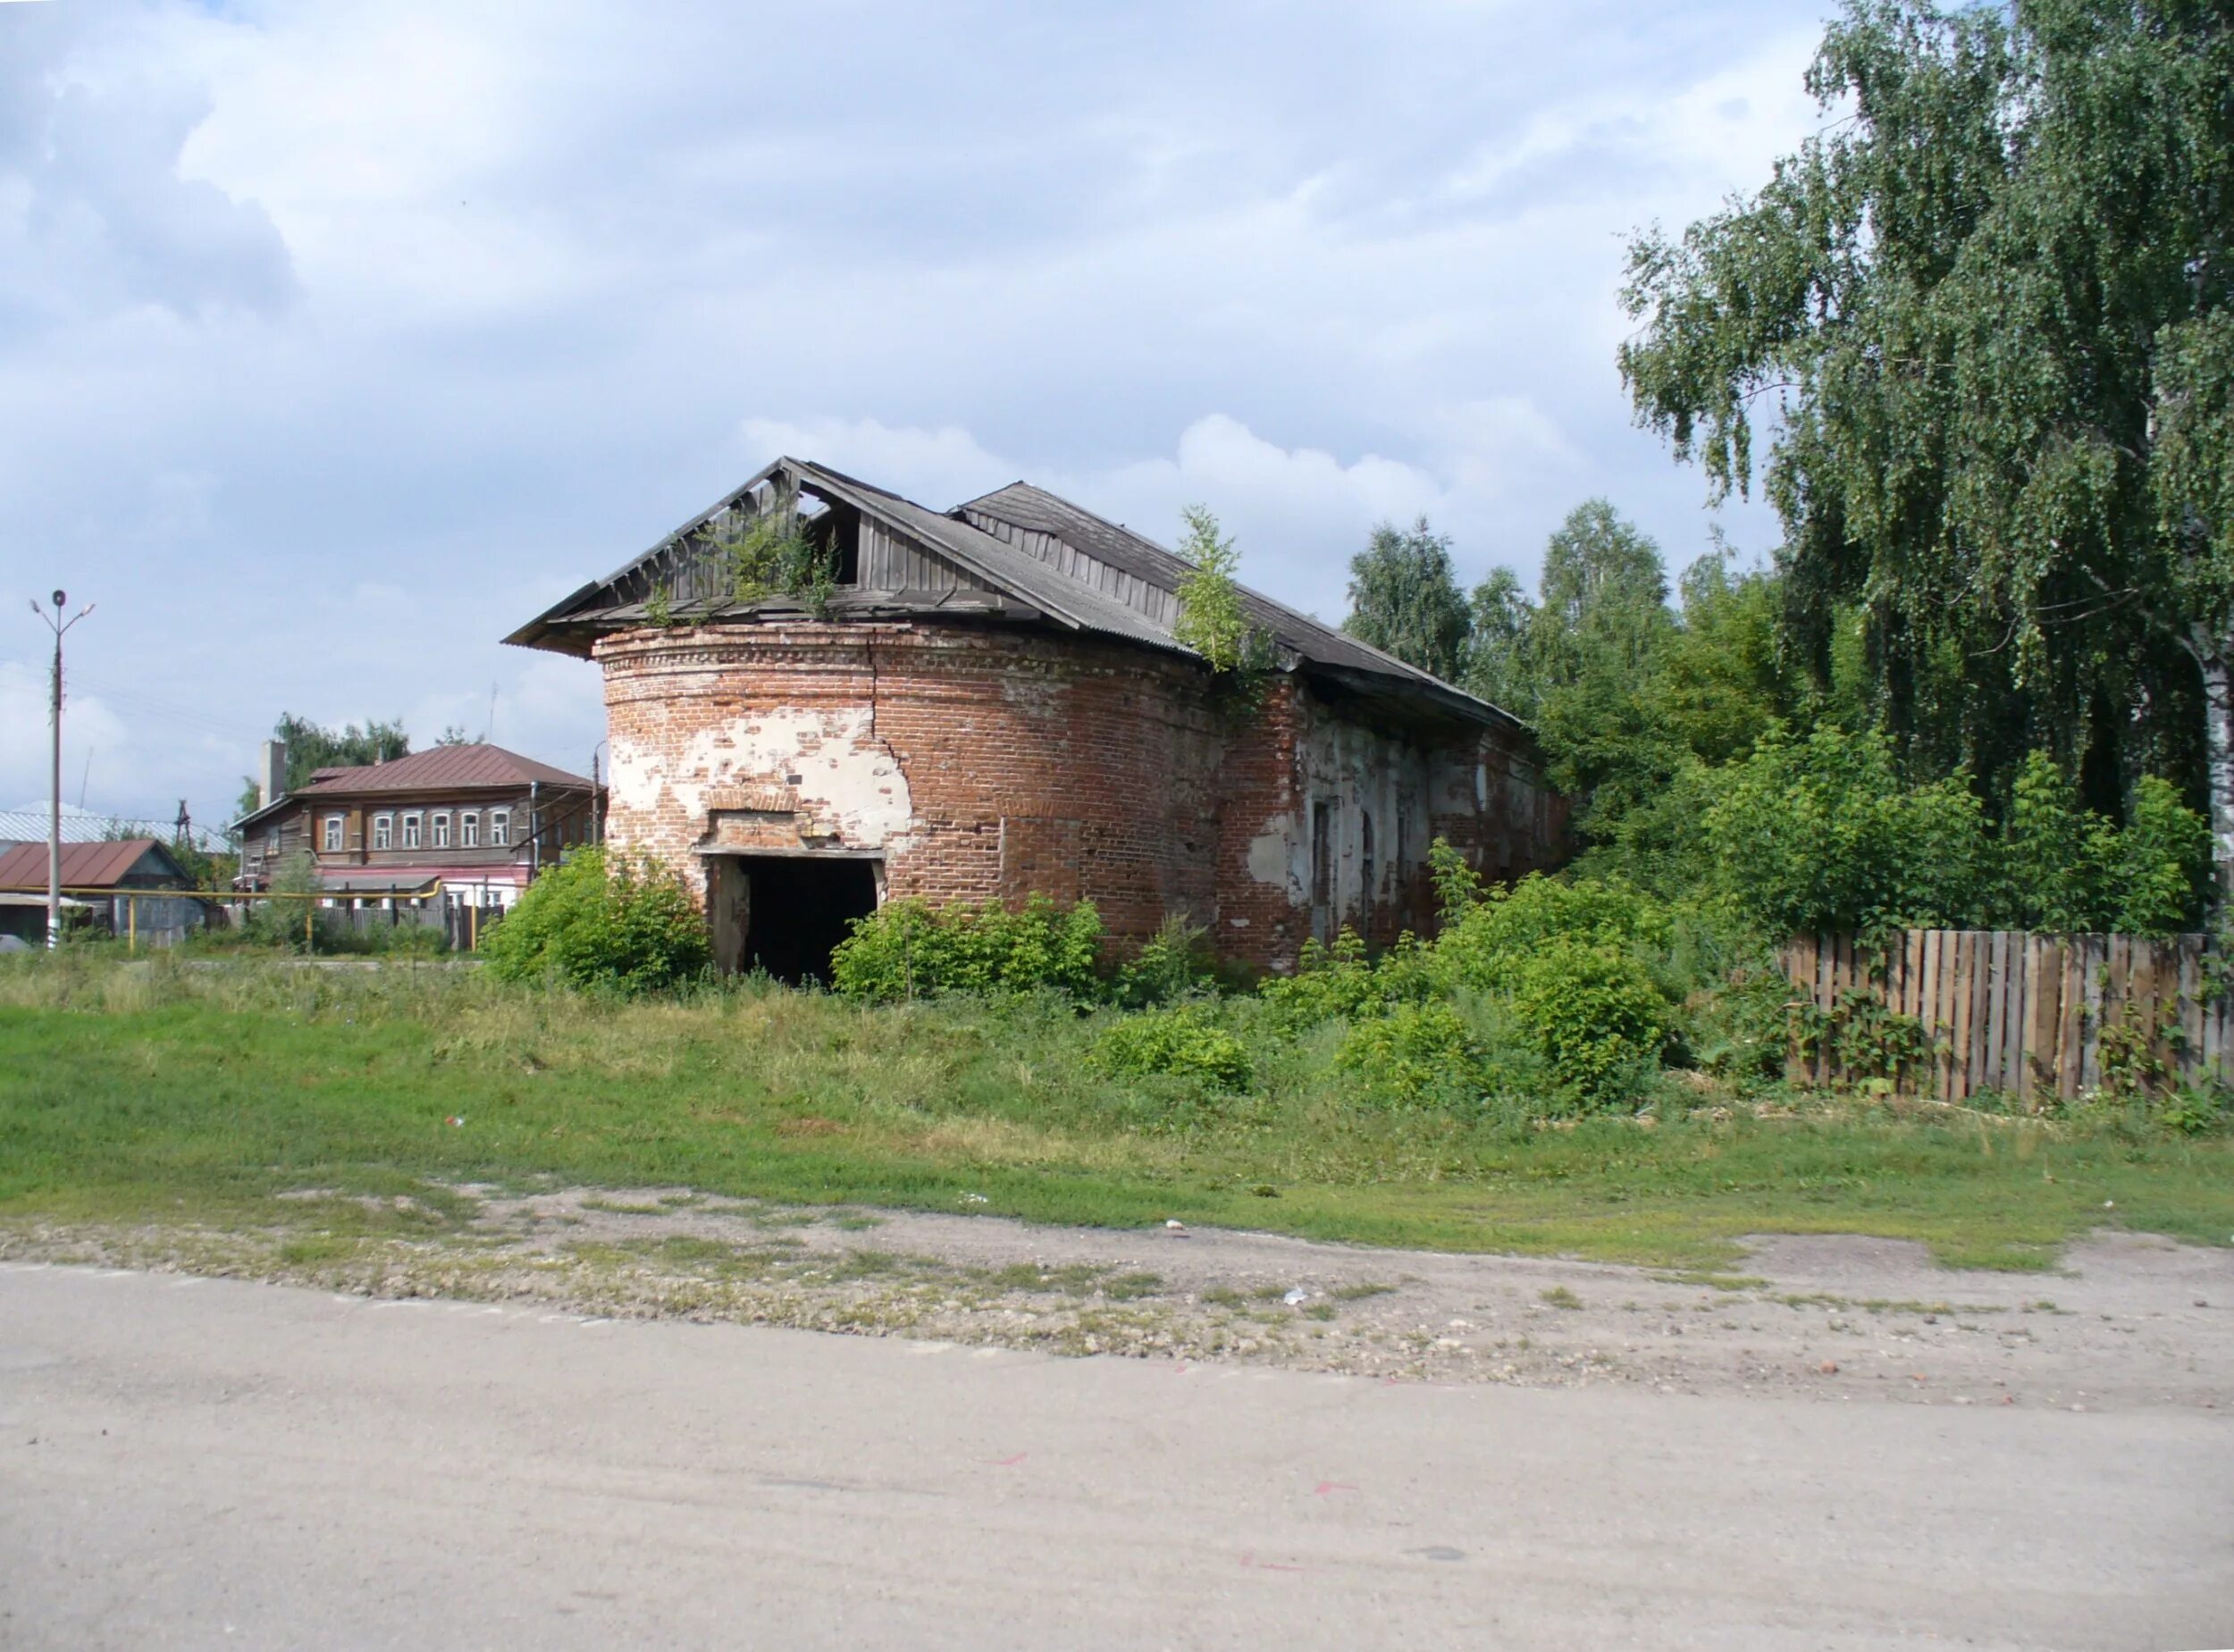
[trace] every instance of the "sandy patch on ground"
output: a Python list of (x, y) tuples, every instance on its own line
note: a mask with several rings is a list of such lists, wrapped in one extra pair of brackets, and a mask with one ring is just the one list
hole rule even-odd
[[(855, 1333), (1189, 1361), (1232, 1360), (1407, 1380), (1639, 1386), (1671, 1392), (2110, 1410), (2160, 1405), (2234, 1410), (2234, 1254), (2143, 1236), (2105, 1235), (2073, 1247), (2056, 1273), (1954, 1272), (1909, 1242), (1835, 1236), (1762, 1237), (1729, 1274), (1692, 1275), (1565, 1260), (1373, 1249), (1230, 1230), (1056, 1229), (987, 1217), (769, 1206), (669, 1190), (570, 1190), (518, 1198), (472, 1187), (480, 1212), (466, 1233), (325, 1242), (290, 1233), (18, 1226), (0, 1231), (0, 1255), (278, 1279), (381, 1296), (541, 1301), (583, 1314), (767, 1322)], [(304, 1190), (305, 1208), (332, 1195)]]

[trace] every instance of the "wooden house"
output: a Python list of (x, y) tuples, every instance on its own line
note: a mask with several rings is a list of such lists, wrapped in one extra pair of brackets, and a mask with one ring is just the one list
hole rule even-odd
[(424, 901), (440, 891), (471, 906), (509, 906), (540, 868), (599, 835), (598, 791), (590, 780), (485, 742), (443, 745), (372, 766), (320, 768), (303, 788), (283, 792), (284, 751), (276, 742), (265, 743), (261, 806), (235, 824), (241, 843), (240, 889), (265, 891), (290, 857), (308, 855), (321, 889), (338, 903), (382, 905)]

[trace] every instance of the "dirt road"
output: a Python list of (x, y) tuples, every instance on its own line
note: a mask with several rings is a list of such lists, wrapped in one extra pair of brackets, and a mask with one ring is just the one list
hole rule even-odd
[(676, 1317), (984, 1344), (1025, 1350), (1230, 1362), (1360, 1376), (1544, 1387), (1625, 1386), (1673, 1394), (1808, 1396), (1824, 1400), (2114, 1410), (2163, 1405), (2234, 1412), (2234, 1253), (2109, 1229), (2070, 1248), (2046, 1271), (1987, 1272), (1944, 1270), (1917, 1244), (1850, 1236), (1759, 1236), (1726, 1271), (1691, 1273), (1560, 1259), (1395, 1251), (1236, 1231), (1061, 1228), (961, 1214), (771, 1206), (671, 1190), (562, 1189), (523, 1197), (457, 1189), (475, 1215), (419, 1237), (320, 1238), (321, 1220), (365, 1216), (362, 1205), (311, 1190), (290, 1201), (303, 1220), (293, 1228), (0, 1228), (0, 1262), (47, 1261), (256, 1279), (380, 1296), (471, 1298), (618, 1317)]
[(895, 1645), (986, 1648), (1056, 1646), (2224, 1646), (2234, 1642), (2234, 1426), (2200, 1405), (2133, 1403), (2114, 1411), (1840, 1403), (1610, 1385), (1559, 1390), (1416, 1382), (1167, 1359), (1078, 1359), (905, 1338), (824, 1337), (767, 1328), (594, 1319), (543, 1306), (381, 1299), (227, 1281), (15, 1264), (0, 1269), (0, 1643), (13, 1648)]

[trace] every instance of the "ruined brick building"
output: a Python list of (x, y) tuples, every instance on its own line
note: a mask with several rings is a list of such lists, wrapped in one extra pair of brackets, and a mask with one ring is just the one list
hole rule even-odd
[[(1440, 834), (1490, 876), (1506, 879), (1558, 858), (1566, 808), (1543, 782), (1526, 729), (1506, 713), (1270, 600), (1247, 593), (1249, 619), (1273, 640), (1275, 670), (1259, 702), (1240, 711), (1172, 629), (1186, 562), (1146, 539), (1022, 482), (941, 514), (816, 464), (784, 458), (608, 578), (583, 586), (507, 641), (597, 660), (604, 673), (611, 759), (608, 843), (664, 859), (705, 899), (721, 961), (794, 977), (819, 972), (847, 922), (887, 898), (1093, 900), (1113, 935), (1142, 938), (1175, 913), (1208, 927), (1222, 955), (1275, 969), (1291, 966), (1304, 941), (1350, 925), (1379, 942), (1432, 920), (1426, 851)], [(741, 588), (728, 541), (771, 512), (821, 551), (833, 584), (815, 601)]]

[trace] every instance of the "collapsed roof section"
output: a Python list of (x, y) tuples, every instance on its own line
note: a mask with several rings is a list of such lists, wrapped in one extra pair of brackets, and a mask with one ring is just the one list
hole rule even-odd
[[(1179, 585), (1191, 566), (1164, 547), (1022, 481), (941, 513), (813, 462), (783, 457), (607, 578), (585, 584), (504, 640), (508, 643), (588, 658), (597, 636), (654, 624), (727, 624), (801, 617), (810, 610), (802, 598), (775, 592), (743, 600), (726, 545), (751, 525), (773, 516), (813, 544), (836, 575), (821, 611), (833, 618), (931, 618), (1030, 625), (1103, 635), (1157, 650), (1192, 654), (1175, 636)], [(1241, 593), (1249, 618), (1272, 638), (1279, 667), (1304, 674), (1322, 690), (1395, 720), (1520, 726), (1509, 714), (1246, 587)]]

